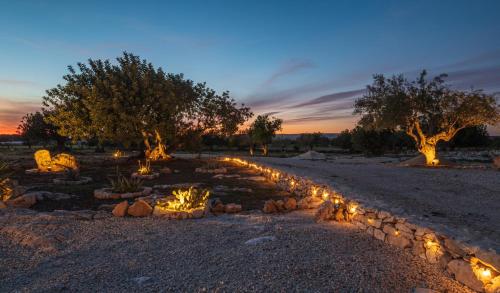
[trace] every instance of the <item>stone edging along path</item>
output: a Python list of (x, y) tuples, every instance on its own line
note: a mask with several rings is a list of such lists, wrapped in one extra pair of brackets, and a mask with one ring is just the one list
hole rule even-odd
[[(358, 205), (351, 223), (380, 241), (408, 250), (413, 254), (438, 265), (445, 269), (457, 280), (470, 288), (479, 292), (500, 292), (500, 256), (494, 252), (482, 250), (476, 247), (472, 247), (427, 228), (410, 223), (407, 219), (398, 217), (387, 212), (364, 207)], [(353, 203), (336, 191), (330, 186), (316, 183), (311, 179), (297, 176), (263, 165), (233, 157), (224, 157), (223, 161), (250, 168), (256, 170), (283, 189), (300, 197), (322, 197)]]

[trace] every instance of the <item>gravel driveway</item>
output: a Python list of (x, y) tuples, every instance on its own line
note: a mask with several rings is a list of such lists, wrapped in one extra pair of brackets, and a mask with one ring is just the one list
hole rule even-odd
[(327, 183), (347, 196), (358, 200), (366, 206), (387, 210), (397, 215), (411, 218), (414, 222), (429, 226), (441, 232), (486, 249), (494, 249), (500, 254), (500, 172), (492, 169), (472, 169), (420, 168), (402, 167), (391, 164), (378, 163), (365, 159), (366, 163), (359, 159), (339, 158), (333, 160), (321, 161), (300, 160), (292, 158), (267, 158), (257, 157), (253, 160), (302, 176), (307, 176), (318, 182)]
[(284, 215), (270, 216), (255, 212), (194, 220), (172, 221), (155, 218), (109, 218), (90, 221), (30, 212), (24, 215), (10, 211), (0, 212), (0, 292), (160, 292), (201, 292), (205, 291), (230, 292), (408, 292), (415, 287), (424, 287), (451, 292), (469, 292), (467, 288), (445, 276), (437, 267), (412, 256), (409, 252), (405, 252), (375, 240), (365, 233), (360, 232), (350, 224), (329, 223), (325, 224), (314, 224), (311, 212), (299, 211)]

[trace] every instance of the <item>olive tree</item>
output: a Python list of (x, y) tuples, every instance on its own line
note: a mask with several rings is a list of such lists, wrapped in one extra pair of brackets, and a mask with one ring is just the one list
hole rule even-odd
[(154, 160), (170, 158), (166, 149), (174, 148), (185, 134), (194, 130), (202, 132), (216, 132), (231, 134), (252, 115), (248, 107), (238, 106), (226, 91), (220, 96), (203, 83), (197, 84), (180, 74), (166, 73), (160, 68), (156, 68), (150, 63), (132, 54), (126, 52), (116, 60), (116, 64), (112, 64), (109, 60), (88, 60), (88, 64), (78, 63), (78, 71), (69, 66), (69, 73), (63, 77), (66, 83), (48, 91), (43, 104), (53, 113), (46, 119), (59, 127), (61, 134), (68, 136), (74, 140), (96, 138), (101, 142), (107, 140), (127, 144), (140, 142), (144, 144), (146, 156)]
[(276, 134), (276, 132), (282, 130), (282, 120), (273, 117), (271, 118), (267, 115), (259, 115), (255, 120), (250, 126), (248, 130), (248, 133), (251, 139), (250, 154), (254, 155), (253, 154), (253, 146), (256, 144), (260, 144), (262, 147), (263, 153), (266, 157), (268, 154), (268, 146), (272, 141)]
[(428, 80), (425, 69), (416, 80), (411, 82), (402, 75), (386, 78), (382, 75), (375, 75), (373, 83), (367, 87), (365, 95), (356, 101), (354, 113), (362, 115), (358, 124), (363, 127), (377, 130), (386, 129), (403, 130), (415, 141), (418, 151), (424, 155), (427, 165), (434, 165), (439, 163), (436, 153), (436, 146), (439, 141), (449, 141), (462, 129), (466, 127), (484, 124), (496, 124), (500, 118), (499, 108), (494, 97), (479, 90), (462, 91), (452, 89), (444, 83), (445, 73)]

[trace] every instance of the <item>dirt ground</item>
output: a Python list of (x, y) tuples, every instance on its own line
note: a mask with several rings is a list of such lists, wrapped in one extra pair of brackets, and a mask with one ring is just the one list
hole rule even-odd
[(255, 157), (255, 161), (267, 164), (298, 175), (312, 178), (316, 181), (329, 184), (350, 198), (356, 199), (366, 206), (386, 210), (403, 217), (407, 217), (418, 224), (431, 227), (448, 235), (456, 238), (487, 249), (493, 249), (500, 253), (500, 172), (491, 168), (429, 168), (401, 167), (392, 160), (387, 158), (370, 159), (346, 156), (329, 156), (326, 160), (316, 161), (287, 158), (271, 158)]
[(89, 221), (56, 216), (52, 213), (0, 212), (0, 292), (385, 292), (407, 292), (416, 287), (432, 288), (441, 292), (470, 292), (467, 288), (447, 277), (436, 265), (432, 265), (406, 252), (376, 240), (349, 224), (342, 223), (315, 224), (311, 212), (299, 211), (281, 215), (266, 215), (256, 211), (194, 220), (169, 220), (155, 217), (141, 218), (109, 218)]
[[(122, 200), (100, 200), (93, 197), (93, 190), (110, 186), (109, 177), (116, 175), (117, 169), (124, 175), (130, 174), (136, 171), (138, 167), (137, 160), (124, 158), (117, 160), (112, 159), (109, 153), (101, 154), (82, 152), (75, 154), (81, 168), (81, 176), (87, 176), (93, 179), (92, 183), (81, 185), (59, 185), (53, 184), (52, 180), (63, 175), (56, 175), (25, 174), (25, 170), (34, 167), (35, 163), (32, 156), (32, 152), (24, 152), (9, 156), (3, 153), (0, 158), (9, 162), (15, 170), (11, 178), (17, 180), (20, 185), (28, 187), (30, 191), (49, 191), (76, 195), (75, 198), (64, 200), (45, 200), (38, 203), (32, 208), (39, 211), (68, 210), (95, 210), (104, 204), (114, 204)], [(242, 204), (243, 210), (262, 209), (265, 201), (269, 199), (281, 199), (289, 194), (277, 188), (274, 184), (267, 182), (259, 182), (243, 179), (258, 175), (252, 170), (222, 163), (215, 163), (228, 169), (227, 175), (239, 175), (239, 178), (229, 178), (213, 179), (215, 174), (199, 173), (195, 172), (196, 168), (206, 166), (208, 160), (190, 159), (174, 159), (168, 161), (160, 162), (152, 162), (153, 171), (158, 171), (162, 168), (167, 167), (174, 171), (172, 174), (160, 174), (159, 178), (151, 180), (144, 180), (143, 186), (165, 185), (189, 183), (200, 183), (201, 187), (211, 190), (211, 198), (219, 198), (225, 203), (233, 203)], [(174, 188), (158, 189), (154, 190), (161, 194), (170, 195)], [(224, 185), (226, 190), (216, 188)], [(241, 189), (233, 192), (231, 188)]]

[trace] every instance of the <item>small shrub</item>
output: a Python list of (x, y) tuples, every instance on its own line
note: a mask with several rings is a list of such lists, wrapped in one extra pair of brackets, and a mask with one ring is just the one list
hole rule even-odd
[(125, 193), (136, 192), (140, 190), (143, 184), (142, 180), (138, 178), (134, 178), (130, 179), (122, 175), (117, 168), (117, 174), (115, 179), (111, 178), (109, 179), (112, 187), (112, 192), (117, 193)]
[(181, 211), (189, 210), (198, 208), (205, 207), (207, 203), (209, 195), (209, 190), (200, 190), (193, 188), (195, 187), (191, 187), (187, 190), (181, 190), (173, 191), (173, 195), (174, 195), (176, 199), (172, 201), (158, 202), (158, 205), (169, 209)]

